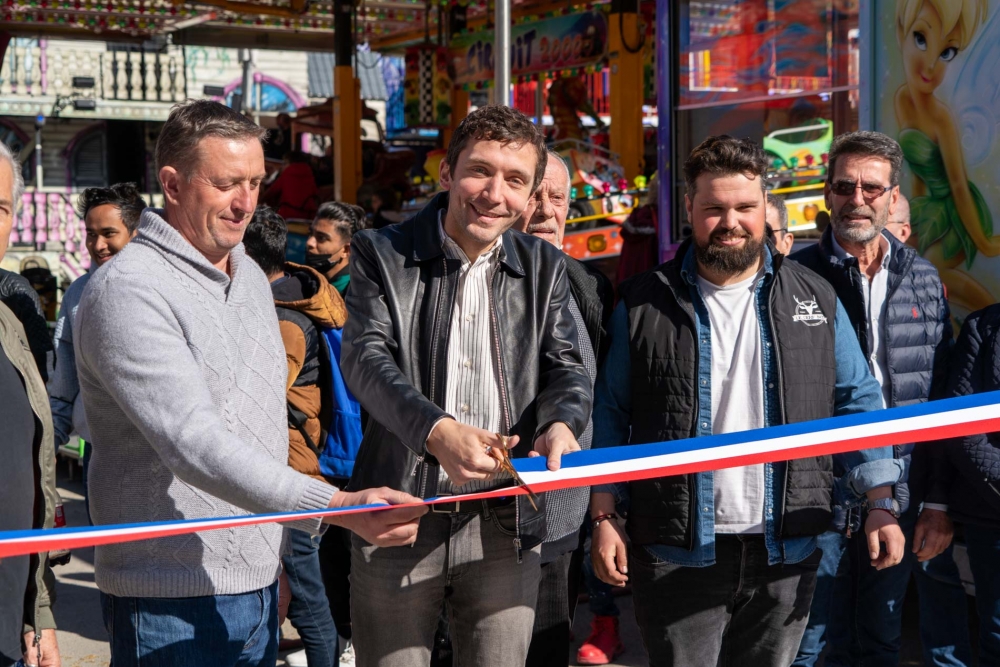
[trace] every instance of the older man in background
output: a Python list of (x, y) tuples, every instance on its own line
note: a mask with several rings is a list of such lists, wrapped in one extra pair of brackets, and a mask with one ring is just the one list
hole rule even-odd
[[(549, 667), (568, 664), (568, 646), (571, 622), (570, 606), (575, 606), (581, 559), (577, 556), (580, 529), (589, 501), (589, 486), (547, 493), (546, 516), (548, 535), (542, 545), (541, 576), (534, 627), (526, 667)], [(565, 260), (571, 295), (569, 306), (578, 330), (581, 356), (593, 384), (606, 347), (607, 324), (613, 308), (613, 289), (608, 279), (599, 272), (566, 255)], [(570, 200), (570, 174), (565, 162), (558, 154), (549, 151), (544, 177), (516, 228), (562, 249)], [(590, 449), (594, 426), (589, 422), (579, 441), (582, 449)]]
[(783, 197), (769, 193), (766, 197), (766, 221), (773, 234), (773, 241), (778, 254), (787, 255), (791, 253), (794, 242), (794, 235), (789, 231), (787, 208)]
[[(53, 527), (57, 499), (51, 418), (45, 387), (28, 346), (24, 328), (7, 306), (0, 304), (0, 424), (3, 428), (0, 449), (3, 465), (0, 481), (0, 531)], [(54, 581), (48, 562), (48, 553), (0, 559), (0, 667), (10, 667), (23, 659), (23, 665), (58, 667), (60, 658), (51, 606), (54, 590)], [(6, 146), (0, 142), (0, 261), (6, 251), (16, 209), (24, 189), (20, 165)]]
[(907, 197), (900, 192), (894, 213), (890, 214), (886, 229), (889, 232), (902, 243), (906, 243), (912, 234), (910, 206)]

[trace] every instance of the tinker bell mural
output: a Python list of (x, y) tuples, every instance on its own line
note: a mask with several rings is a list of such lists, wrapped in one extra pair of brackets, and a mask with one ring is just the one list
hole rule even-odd
[[(1000, 257), (1000, 236), (994, 236), (993, 215), (981, 191), (969, 178), (968, 169), (989, 159), (1000, 120), (1000, 99), (997, 69), (1000, 64), (1000, 11), (989, 20), (988, 0), (897, 0), (895, 26), (905, 83), (897, 89), (893, 102), (898, 129), (898, 139), (913, 177), (911, 206), (913, 226), (920, 253), (938, 267), (953, 305), (968, 313), (996, 302), (992, 293), (969, 273), (978, 254), (988, 257)], [(962, 64), (959, 76), (945, 77), (960, 52)], [(946, 80), (954, 83), (951, 90), (938, 91)]]

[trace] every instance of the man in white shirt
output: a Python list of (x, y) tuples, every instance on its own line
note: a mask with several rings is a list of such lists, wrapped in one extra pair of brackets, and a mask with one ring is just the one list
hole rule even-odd
[[(825, 198), (832, 219), (820, 242), (792, 255), (792, 259), (816, 271), (833, 286), (845, 308), (874, 378), (879, 382), (885, 408), (924, 402), (937, 395), (947, 375), (946, 366), (952, 340), (950, 314), (938, 272), (930, 263), (887, 231), (887, 223), (900, 215), (899, 174), (903, 156), (899, 145), (885, 134), (859, 131), (838, 137), (831, 148)], [(940, 444), (894, 446), (894, 457), (902, 467), (891, 510), (898, 515), (909, 546), (903, 566), (878, 572), (857, 556), (863, 541), (844, 536), (844, 525), (852, 517), (837, 516), (831, 531), (820, 537), (823, 557), (809, 623), (795, 665), (812, 666), (825, 646), (824, 633), (832, 647), (825, 664), (896, 665), (899, 658), (902, 606), (911, 572), (916, 576), (922, 609), (940, 609), (941, 613), (921, 615), (921, 635), (927, 664), (969, 664), (970, 656), (964, 592), (948, 547), (953, 533), (946, 504), (947, 491), (938, 471), (921, 464), (921, 454)], [(837, 570), (850, 572), (850, 578), (836, 579)]]
[[(834, 291), (820, 276), (784, 258), (766, 238), (764, 178), (768, 162), (762, 147), (750, 141), (720, 136), (707, 138), (684, 161), (686, 211), (693, 231), (672, 260), (619, 286), (621, 299), (610, 324), (611, 347), (595, 386), (594, 448), (678, 440), (751, 430), (881, 409), (881, 395)], [(816, 537), (828, 529), (834, 468), (850, 471), (852, 503), (888, 501), (899, 474), (889, 446), (825, 457), (813, 457), (594, 487), (591, 500), (594, 570), (603, 581), (621, 587), (631, 578), (636, 617), (653, 667), (714, 667), (719, 664), (788, 665), (800, 644), (820, 558)], [(903, 537), (896, 520), (885, 511), (871, 511), (863, 528), (869, 562), (883, 570), (902, 559)], [(632, 545), (627, 549), (615, 512), (629, 502), (627, 529)]]
[[(505, 446), (512, 456), (547, 456), (549, 469), (558, 469), (563, 454), (577, 450), (590, 415), (592, 387), (580, 355), (577, 329), (570, 308), (570, 288), (562, 252), (546, 242), (511, 230), (542, 180), (546, 164), (545, 143), (528, 117), (507, 107), (488, 106), (469, 115), (456, 130), (441, 168), (441, 192), (414, 219), (378, 230), (361, 231), (352, 238), (351, 277), (341, 366), (347, 383), (370, 416), (350, 485), (366, 486), (375, 480), (426, 498), (510, 486), (512, 480), (499, 468)], [(383, 549), (355, 537), (352, 542), (351, 603), (353, 637), (359, 667), (426, 667), (442, 608), (448, 610), (456, 665), (524, 665), (531, 636), (540, 574), (540, 544), (546, 533), (544, 496), (533, 505), (525, 496), (512, 494), (478, 501), (457, 500), (435, 505), (421, 522), (415, 546), (405, 549)]]

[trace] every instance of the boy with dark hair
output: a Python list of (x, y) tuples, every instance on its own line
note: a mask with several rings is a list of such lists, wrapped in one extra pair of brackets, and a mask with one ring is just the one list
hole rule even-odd
[[(443, 190), (412, 220), (354, 234), (342, 366), (347, 383), (370, 415), (350, 487), (384, 484), (425, 498), (509, 486), (513, 481), (500, 470), (501, 448), (510, 448), (510, 456), (546, 455), (550, 469), (558, 469), (562, 455), (577, 450), (591, 412), (591, 382), (580, 355), (577, 329), (569, 305), (570, 288), (562, 252), (546, 242), (510, 229), (520, 218), (543, 177), (547, 160), (543, 139), (527, 116), (509, 108), (490, 106), (474, 111), (458, 126), (440, 171)], [(384, 549), (353, 536), (351, 583), (353, 633), (359, 667), (405, 667), (428, 664), (441, 610), (447, 607), (456, 665), (524, 665), (531, 636), (540, 574), (540, 544), (546, 533), (544, 497), (535, 509), (523, 496), (510, 496), (483, 501), (441, 503), (421, 519), (415, 545), (407, 549)]]
[(361, 207), (336, 201), (323, 203), (318, 209), (308, 237), (306, 247), (305, 264), (323, 274), (342, 296), (346, 294), (350, 280), (349, 264), (351, 249), (351, 241), (355, 233), (367, 227), (367, 219), (364, 211)]
[[(340, 296), (321, 274), (308, 267), (286, 262), (287, 228), (284, 219), (267, 205), (258, 207), (243, 237), (247, 255), (259, 265), (270, 281), (288, 364), (287, 394), (289, 417), (289, 465), (297, 471), (341, 487), (347, 480), (326, 478), (321, 470), (318, 448), (329, 425), (322, 423), (321, 414), (324, 369), (320, 346), (324, 345), (319, 328), (341, 328), (346, 318), (346, 310)], [(293, 667), (336, 667), (338, 660), (338, 636), (325, 590), (319, 559), (320, 536), (313, 536), (301, 531), (289, 531), (290, 553), (282, 557), (292, 596), (287, 616), (302, 638), (304, 649), (286, 656), (286, 662)]]
[(66, 443), (74, 431), (84, 442), (83, 469), (84, 495), (89, 504), (87, 485), (92, 446), (80, 392), (73, 341), (73, 324), (80, 300), (94, 270), (109, 262), (136, 234), (141, 214), (146, 205), (135, 183), (120, 183), (107, 188), (88, 188), (80, 194), (76, 208), (78, 216), (84, 220), (86, 232), (85, 244), (92, 261), (91, 270), (73, 282), (64, 294), (54, 333), (55, 366), (48, 385), (50, 406), (53, 419), (55, 442), (57, 446)]

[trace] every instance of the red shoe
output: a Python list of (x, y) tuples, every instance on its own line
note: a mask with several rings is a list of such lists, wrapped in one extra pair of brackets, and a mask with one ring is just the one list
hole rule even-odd
[(619, 618), (612, 616), (595, 616), (592, 620), (591, 634), (579, 649), (577, 655), (577, 664), (582, 665), (604, 665), (611, 662), (625, 651), (625, 647), (621, 641), (619, 633)]

